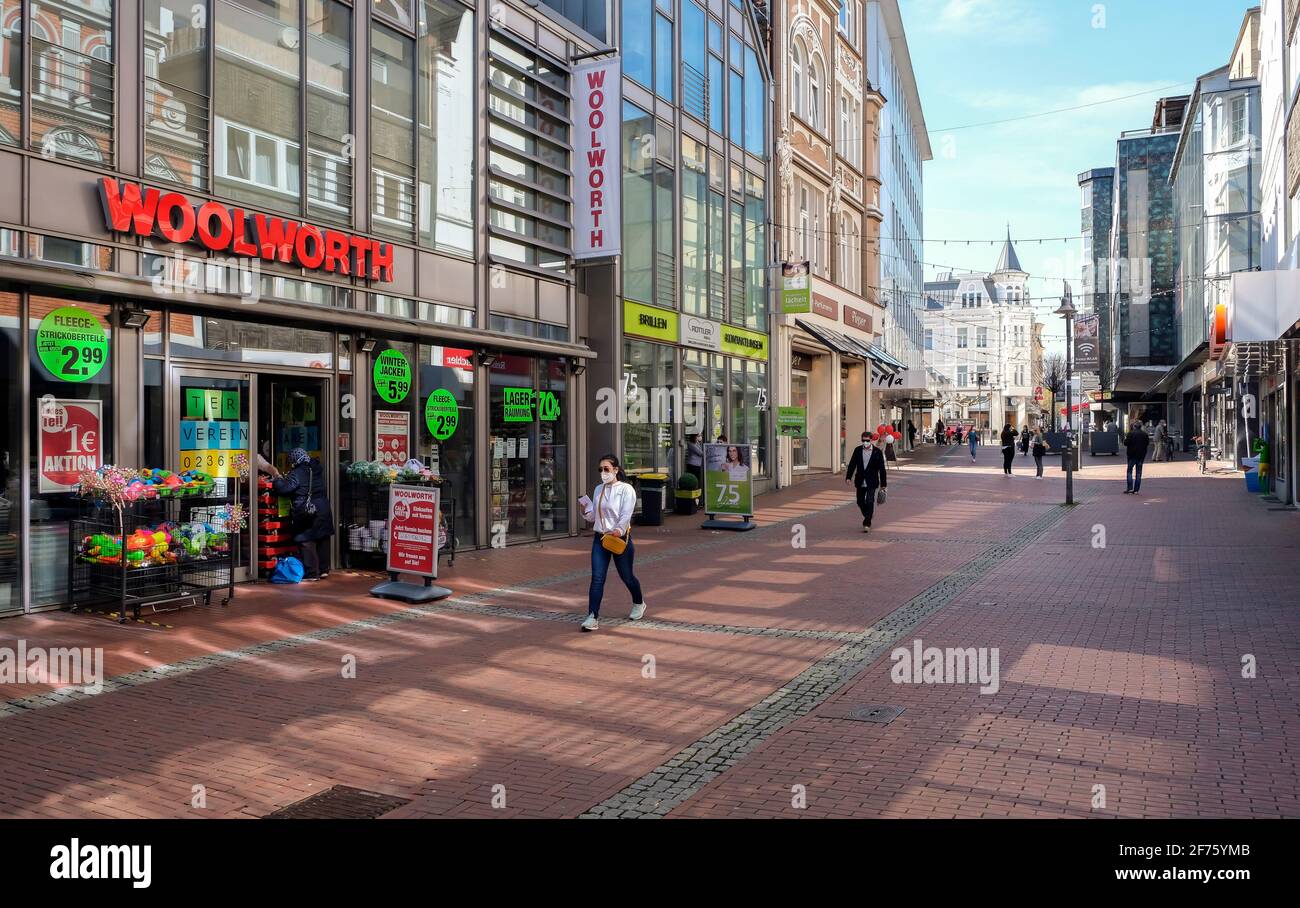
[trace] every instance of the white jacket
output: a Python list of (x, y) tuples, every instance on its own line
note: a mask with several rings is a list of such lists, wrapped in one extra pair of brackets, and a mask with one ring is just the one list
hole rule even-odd
[(630, 524), (635, 505), (636, 494), (634, 489), (629, 483), (615, 481), (607, 486), (603, 483), (597, 485), (591, 496), (592, 508), (584, 512), (584, 519), (594, 522), (594, 530), (598, 532), (609, 532), (616, 528), (623, 528), (625, 537)]

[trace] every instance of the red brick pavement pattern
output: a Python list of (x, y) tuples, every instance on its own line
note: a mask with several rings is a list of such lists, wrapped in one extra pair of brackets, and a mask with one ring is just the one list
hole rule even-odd
[[(677, 815), (1296, 815), (1296, 595), (1290, 591), (1297, 515), (1268, 512), (1233, 480), (1195, 475), (1190, 463), (1152, 466), (1141, 497), (1121, 496), (1122, 466), (1090, 462), (1078, 481), (1079, 493), (1105, 492), (935, 615), (916, 634), (929, 645), (999, 646), (1002, 690), (986, 697), (969, 687), (891, 684), (885, 659), (682, 805)], [(259, 816), (337, 783), (416, 798), (394, 816), (572, 816), (604, 799), (767, 695), (836, 645), (824, 640), (673, 631), (609, 622), (595, 635), (580, 635), (573, 624), (448, 611), (0, 720), (0, 816)], [(838, 476), (761, 497), (759, 523), (798, 518), (807, 531), (807, 548), (792, 548), (785, 529), (720, 538), (716, 548), (689, 549), (712, 538), (688, 518), (671, 519), (665, 533), (642, 532), (640, 574), (655, 618), (765, 627), (858, 631), (1061, 500), (1060, 467), (1045, 480), (1002, 477), (996, 451), (983, 451), (979, 462), (933, 448), (897, 474), (873, 535), (861, 535), (855, 507), (821, 510), (849, 496)], [(21, 636), (34, 645), (104, 646), (112, 674), (352, 621), (397, 607), (363, 595), (369, 579), (331, 580), (286, 591), (247, 587), (227, 611), (188, 611), (165, 618), (176, 628), (159, 630), (61, 614), (0, 621), (0, 647)], [(583, 570), (591, 541), (583, 538), (460, 556), (444, 579), (459, 594)], [(508, 595), (500, 605), (581, 613), (586, 579), (567, 579)], [(908, 709), (888, 727), (833, 718), (860, 702), (895, 703)], [(627, 594), (611, 576), (606, 614), (625, 615)], [(1243, 651), (1259, 657), (1260, 678), (1242, 681), (1237, 665)], [(808, 785), (808, 810), (789, 808), (793, 784)], [(1109, 810), (1089, 810), (1093, 787), (1106, 783)], [(1107, 525), (1107, 550), (1086, 546), (1097, 521)], [(207, 810), (190, 809), (193, 785), (206, 786)], [(505, 785), (507, 809), (491, 809), (492, 785)], [(341, 659), (356, 655), (357, 679), (341, 678)], [(0, 696), (26, 696), (40, 687), (2, 686)], [(646, 654), (655, 657), (655, 678), (641, 676)]]
[[(1078, 491), (1102, 493), (907, 636), (929, 647), (999, 647), (1001, 687), (995, 695), (981, 695), (975, 685), (893, 684), (888, 655), (812, 714), (777, 735), (675, 812), (675, 816), (1090, 817), (1300, 816), (1299, 625), (1295, 561), (1300, 518), (1246, 495), (1242, 479), (1198, 475), (1193, 463), (1149, 465), (1141, 496), (1123, 496), (1123, 469), (1097, 460), (1080, 473)], [(905, 706), (901, 716), (885, 727), (840, 718), (861, 703)], [(807, 809), (792, 809), (792, 785), (806, 785)], [(1256, 657), (1259, 677), (1242, 678), (1243, 654)], [(1105, 807), (1093, 807), (1097, 784), (1105, 787)], [(1091, 547), (1099, 526), (1105, 530), (1105, 549)]]

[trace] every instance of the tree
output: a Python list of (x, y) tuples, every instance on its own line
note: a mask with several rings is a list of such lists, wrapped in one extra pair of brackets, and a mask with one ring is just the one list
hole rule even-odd
[(1042, 373), (1043, 387), (1056, 397), (1060, 397), (1064, 394), (1066, 379), (1066, 364), (1064, 355), (1054, 352), (1045, 354), (1042, 361)]

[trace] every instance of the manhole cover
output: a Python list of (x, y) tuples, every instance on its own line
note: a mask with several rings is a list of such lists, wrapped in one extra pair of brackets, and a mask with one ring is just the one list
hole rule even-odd
[(411, 799), (397, 797), (378, 792), (364, 790), (347, 786), (338, 785), (285, 807), (266, 816), (265, 819), (374, 819), (410, 802)]
[(882, 724), (889, 724), (904, 711), (904, 707), (880, 705), (866, 705), (852, 708), (843, 717), (850, 720)]

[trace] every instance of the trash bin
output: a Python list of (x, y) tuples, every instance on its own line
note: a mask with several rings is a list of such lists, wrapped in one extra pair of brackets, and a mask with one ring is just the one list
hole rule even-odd
[(641, 525), (654, 526), (659, 526), (663, 524), (663, 512), (668, 478), (667, 474), (642, 474), (638, 477), (642, 504), (640, 521)]

